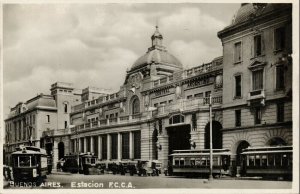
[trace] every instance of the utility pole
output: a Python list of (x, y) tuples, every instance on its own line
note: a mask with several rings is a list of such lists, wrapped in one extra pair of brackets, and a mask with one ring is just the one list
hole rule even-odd
[(212, 145), (212, 134), (213, 136), (212, 131), (212, 96), (210, 93), (209, 102), (209, 111), (210, 127), (210, 169), (209, 180), (212, 181), (213, 179), (213, 157), (212, 148), (213, 150)]

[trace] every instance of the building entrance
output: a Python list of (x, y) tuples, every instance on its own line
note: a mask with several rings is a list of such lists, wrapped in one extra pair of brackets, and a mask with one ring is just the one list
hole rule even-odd
[(190, 149), (190, 139), (191, 137), (190, 132), (191, 128), (190, 125), (182, 125), (180, 126), (175, 126), (169, 127), (167, 128), (169, 139), (169, 154), (171, 154), (173, 150), (179, 150)]

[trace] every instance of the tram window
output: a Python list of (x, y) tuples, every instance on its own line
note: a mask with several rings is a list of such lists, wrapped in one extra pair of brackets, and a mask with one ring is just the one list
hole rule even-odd
[(267, 167), (267, 155), (262, 155), (261, 158), (261, 166), (265, 167), (266, 165)]
[(272, 154), (268, 155), (268, 166), (274, 166), (274, 156), (275, 155)]
[(260, 166), (260, 155), (256, 155), (255, 158), (255, 166)]
[(207, 166), (210, 166), (210, 160), (211, 159), (207, 158), (206, 163)]
[(30, 157), (28, 156), (19, 156), (19, 165), (17, 166), (22, 167), (30, 167)]
[(201, 166), (206, 166), (206, 159), (207, 158), (203, 157), (201, 159)]
[(288, 163), (289, 161), (289, 166), (292, 166), (293, 162), (293, 159), (292, 154), (289, 154), (289, 158)]
[(249, 166), (254, 166), (254, 155), (250, 155), (249, 158)]
[(190, 160), (190, 165), (193, 166), (195, 166), (195, 160), (193, 159)]
[(18, 157), (15, 157), (14, 160), (14, 166), (17, 167), (18, 165)]
[[(45, 157), (41, 157), (41, 168), (43, 168), (47, 167), (47, 158)], [(51, 159), (50, 162), (48, 163), (51, 163)]]
[(178, 166), (179, 164), (179, 160), (175, 160), (175, 166)]
[(281, 156), (278, 154), (276, 154), (275, 157), (275, 166), (281, 166)]
[(30, 157), (31, 159), (31, 166), (36, 166), (37, 161), (36, 163), (36, 157), (32, 156)]
[(282, 166), (286, 167), (287, 165), (288, 167), (288, 159), (287, 154), (282, 154)]
[(213, 157), (213, 166), (218, 166), (219, 165), (218, 162), (218, 157)]
[(180, 161), (180, 165), (179, 163), (180, 166), (184, 166), (184, 160), (182, 158)]
[(91, 159), (90, 158), (86, 158), (86, 164), (91, 164)]
[(201, 164), (201, 160), (200, 159), (196, 159), (195, 164), (196, 166), (200, 166)]
[(91, 160), (91, 164), (95, 164), (96, 162), (94, 158), (92, 159)]

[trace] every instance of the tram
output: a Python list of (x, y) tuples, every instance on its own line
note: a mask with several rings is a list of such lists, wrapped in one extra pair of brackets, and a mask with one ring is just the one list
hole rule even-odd
[(269, 147), (249, 147), (243, 150), (242, 154), (242, 159), (241, 163), (243, 173), (247, 176), (261, 176), (266, 178), (271, 177), (281, 177), (287, 179), (291, 179), (292, 175), (293, 157), (292, 146), (271, 146)]
[(69, 155), (64, 157), (65, 162), (64, 163), (63, 168), (62, 166), (63, 171), (67, 172), (76, 173), (80, 172), (79, 173), (87, 175), (92, 174), (98, 174), (96, 165), (97, 157), (89, 153), (82, 153), (78, 155)]
[(18, 147), (16, 151), (11, 154), (12, 160), (12, 165), (13, 177), (15, 182), (28, 181), (42, 182), (46, 178), (47, 170), (48, 172), (47, 165), (47, 157), (46, 150), (37, 147), (29, 146), (23, 146), (19, 148)]
[[(170, 155), (172, 159), (172, 172), (168, 174), (183, 176), (199, 176), (208, 175), (210, 172), (210, 149), (204, 149), (202, 150), (174, 150), (172, 154)], [(213, 175), (227, 174), (229, 169), (231, 152), (227, 149), (213, 149)]]

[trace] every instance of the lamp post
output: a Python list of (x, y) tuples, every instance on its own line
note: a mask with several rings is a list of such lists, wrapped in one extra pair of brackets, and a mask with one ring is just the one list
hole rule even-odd
[(213, 160), (212, 145), (212, 96), (210, 93), (209, 102), (209, 111), (210, 127), (210, 169), (209, 180), (212, 181), (213, 179)]

